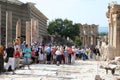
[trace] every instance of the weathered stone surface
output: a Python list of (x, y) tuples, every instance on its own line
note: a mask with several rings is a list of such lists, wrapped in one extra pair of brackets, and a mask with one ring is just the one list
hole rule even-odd
[(34, 64), (30, 66), (31, 68), (31, 70), (27, 70), (29, 69), (26, 67), (23, 69), (16, 70), (16, 74), (12, 76), (10, 71), (8, 75), (5, 74), (1, 75), (0, 76), (0, 80), (95, 80), (95, 76), (98, 75), (100, 75), (100, 79), (101, 78), (105, 80), (113, 80), (115, 76), (120, 74), (119, 73), (117, 70), (115, 73), (116, 75), (113, 75), (109, 72), (107, 75), (104, 69), (100, 69), (99, 66), (101, 63), (105, 63), (103, 61), (99, 62), (95, 61), (83, 61), (79, 60), (78, 62), (77, 60), (75, 64), (67, 65), (66, 64), (58, 66), (54, 64), (49, 64), (51, 65), (45, 64)]
[(13, 42), (12, 39), (12, 12), (10, 11), (6, 11), (6, 46), (7, 48), (8, 44)]
[(120, 5), (115, 2), (113, 2), (109, 4), (107, 13), (106, 17), (107, 16), (109, 24), (109, 35), (108, 33), (109, 41), (109, 45), (115, 48), (115, 51), (111, 54), (113, 55), (109, 54), (108, 57), (110, 56), (117, 57), (115, 56), (120, 56), (120, 48), (119, 50), (120, 46)]

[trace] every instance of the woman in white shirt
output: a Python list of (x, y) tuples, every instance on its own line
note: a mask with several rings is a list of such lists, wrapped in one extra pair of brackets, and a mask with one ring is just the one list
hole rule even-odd
[(55, 53), (56, 55), (56, 59), (57, 63), (55, 63), (59, 66), (61, 59), (61, 52), (59, 47), (57, 47), (57, 49)]

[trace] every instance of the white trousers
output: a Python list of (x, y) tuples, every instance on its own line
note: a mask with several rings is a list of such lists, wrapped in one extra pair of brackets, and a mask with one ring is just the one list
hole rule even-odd
[(75, 63), (75, 54), (74, 54), (72, 55), (71, 56), (71, 63)]
[(5, 68), (6, 68), (7, 71), (10, 65), (11, 67), (11, 69), (14, 70), (15, 68), (15, 64), (14, 66), (15, 62), (15, 58), (11, 57), (9, 57), (8, 62), (9, 63), (7, 63)]

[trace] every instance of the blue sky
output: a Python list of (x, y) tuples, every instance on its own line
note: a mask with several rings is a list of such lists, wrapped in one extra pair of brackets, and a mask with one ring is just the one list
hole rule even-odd
[(108, 3), (113, 2), (111, 1), (115, 1), (119, 4), (120, 4), (120, 0), (21, 0), (19, 1), (26, 2), (32, 2), (36, 4), (35, 6), (50, 20), (48, 21), (54, 20), (56, 18), (60, 18), (64, 19), (66, 18), (71, 20), (75, 23), (79, 23), (86, 24), (84, 23), (91, 24), (96, 24), (100, 26), (98, 27), (106, 27), (108, 26), (108, 22), (106, 16), (107, 9)]

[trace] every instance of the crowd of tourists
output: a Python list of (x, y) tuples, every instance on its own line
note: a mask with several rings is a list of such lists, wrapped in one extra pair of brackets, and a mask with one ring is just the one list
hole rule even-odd
[[(31, 62), (33, 64), (56, 64), (58, 66), (61, 64), (73, 64), (75, 63), (75, 59), (76, 60), (82, 59), (80, 60), (94, 59), (92, 58), (96, 59), (96, 56), (100, 56), (99, 49), (97, 48), (91, 48), (87, 47), (89, 48), (81, 47), (83, 48), (76, 46), (70, 46), (64, 45), (66, 46), (50, 45), (52, 44), (44, 45), (45, 44), (40, 45), (40, 44), (36, 42), (32, 45), (29, 45), (25, 43), (27, 42), (23, 42), (19, 47), (19, 45), (15, 45), (13, 46), (12, 44), (8, 44), (8, 46), (9, 47), (5, 48), (2, 46), (0, 46), (0, 73), (7, 72), (7, 71), (10, 65), (13, 73), (14, 74), (15, 74), (14, 70), (18, 68), (19, 68), (20, 60), (21, 58), (23, 61), (23, 66), (28, 66), (28, 69), (32, 69), (30, 67)], [(6, 71), (3, 71), (4, 70)]]

